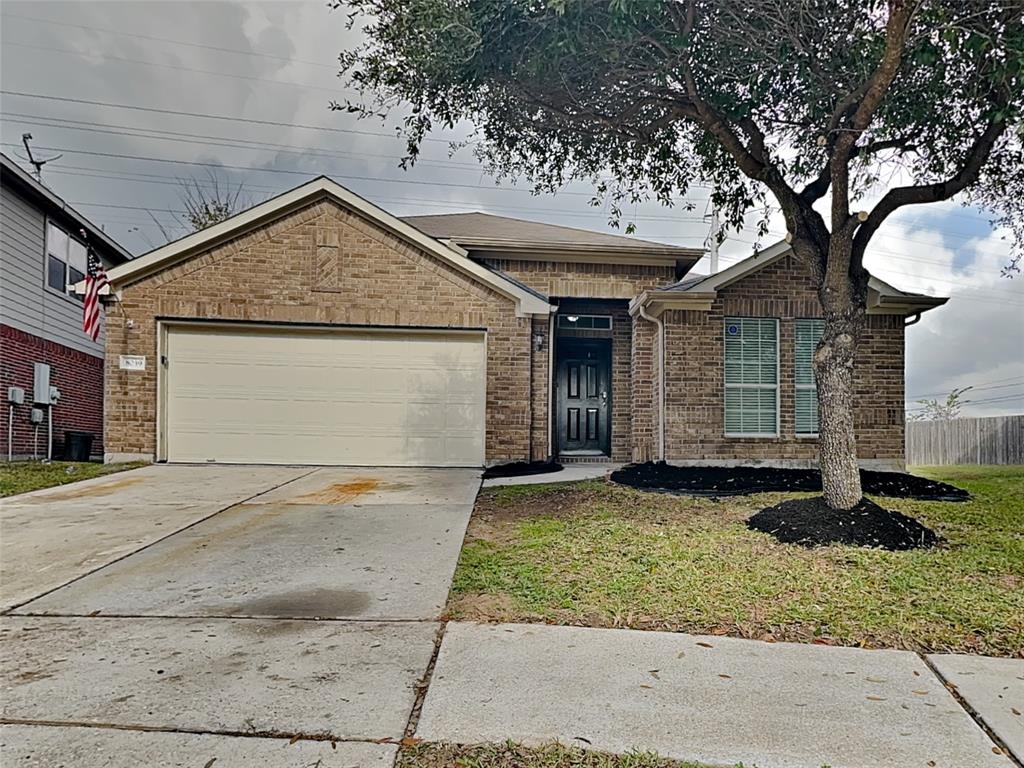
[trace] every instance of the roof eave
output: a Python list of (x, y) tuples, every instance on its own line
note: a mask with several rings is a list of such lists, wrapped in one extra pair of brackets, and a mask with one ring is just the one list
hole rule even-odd
[(5, 155), (0, 155), (0, 163), (5, 173), (9, 173), (16, 185), (63, 213), (88, 233), (90, 238), (102, 245), (102, 252), (109, 262), (127, 263), (133, 259), (132, 254), (60, 197), (36, 180), (26, 171)]
[(699, 292), (652, 290), (642, 293), (631, 301), (629, 307), (629, 313), (634, 316), (643, 308), (650, 316), (659, 317), (666, 311), (675, 310), (709, 311), (718, 295), (714, 292)]
[(704, 255), (704, 251), (697, 249), (674, 248), (670, 246), (641, 246), (630, 244), (613, 247), (551, 241), (514, 241), (484, 238), (464, 238), (450, 238), (465, 250), (490, 255), (511, 255), (520, 259), (543, 260), (555, 259), (566, 260), (577, 260), (587, 258), (604, 261), (620, 261), (624, 263), (637, 263), (642, 261), (673, 266), (677, 262), (695, 263)]
[(869, 305), (867, 309), (867, 314), (915, 315), (942, 306), (949, 301), (949, 297), (934, 297), (910, 294), (894, 295), (888, 295), (879, 293), (869, 297)]

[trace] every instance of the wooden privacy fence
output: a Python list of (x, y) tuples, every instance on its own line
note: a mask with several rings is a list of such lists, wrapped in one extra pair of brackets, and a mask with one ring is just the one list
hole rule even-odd
[(995, 465), (1024, 464), (1024, 415), (978, 418), (959, 418), (947, 421), (930, 421), (908, 422), (906, 426), (906, 464), (912, 465), (987, 464)]

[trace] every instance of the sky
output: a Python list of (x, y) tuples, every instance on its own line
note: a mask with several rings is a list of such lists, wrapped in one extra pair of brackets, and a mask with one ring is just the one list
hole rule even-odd
[[(594, 189), (574, 183), (554, 195), (534, 196), (526, 186), (489, 177), (467, 147), (450, 154), (450, 144), (468, 137), (473, 126), (436, 134), (424, 146), (422, 159), (408, 172), (398, 166), (404, 148), (391, 126), (328, 110), (329, 102), (347, 97), (336, 66), (339, 52), (358, 42), (358, 31), (347, 30), (345, 13), (330, 10), (325, 2), (3, 2), (0, 6), (0, 135), (3, 153), (23, 162), (22, 134), (30, 131), (35, 154), (44, 158), (62, 154), (44, 167), (44, 182), (135, 254), (187, 233), (180, 221), (180, 179), (194, 177), (205, 183), (209, 173), (242, 188), (244, 196), (253, 204), (323, 173), (398, 216), (472, 210), (609, 232), (606, 212), (590, 205)], [(983, 213), (952, 202), (904, 209), (884, 224), (869, 248), (866, 266), (877, 276), (901, 289), (952, 298), (946, 306), (924, 314), (907, 332), (906, 381), (909, 408), (922, 398), (942, 398), (954, 387), (970, 387), (965, 415), (1024, 414), (1024, 275), (1012, 280), (999, 276), (1010, 246)], [(651, 201), (624, 212), (642, 239), (703, 248), (710, 232), (707, 191), (700, 187), (669, 209)], [(731, 234), (721, 249), (723, 267), (751, 254), (755, 238), (752, 230)], [(781, 219), (775, 219), (762, 248), (784, 235)], [(707, 272), (706, 259), (695, 271)]]

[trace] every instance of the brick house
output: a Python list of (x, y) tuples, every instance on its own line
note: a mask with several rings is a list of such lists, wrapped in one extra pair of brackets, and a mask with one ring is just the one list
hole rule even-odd
[[(93, 453), (102, 455), (104, 330), (95, 343), (82, 331), (82, 298), (67, 289), (83, 277), (87, 250), (79, 233), (83, 230), (107, 270), (128, 261), (132, 256), (87, 219), (6, 156), (0, 154), (0, 392), (6, 406), (0, 429), (0, 450), (17, 458), (47, 455), (48, 404), (37, 409), (43, 420), (37, 424), (32, 421), (37, 364), (48, 366), (49, 385), (58, 389), (61, 396), (52, 409), (55, 456), (60, 455), (65, 430), (94, 433)], [(10, 387), (24, 392), (24, 403), (11, 402)]]
[[(396, 218), (323, 177), (112, 270), (107, 350), (106, 459), (377, 465), (468, 466), (550, 457), (626, 461), (664, 458), (672, 462), (806, 464), (815, 460), (817, 408), (809, 361), (821, 325), (811, 279), (782, 243), (708, 278), (689, 275), (702, 251), (478, 213)], [(857, 430), (864, 464), (899, 467), (903, 460), (903, 352), (907, 320), (945, 301), (902, 292), (872, 278), (870, 320), (858, 369)], [(125, 356), (144, 363), (125, 370), (120, 363)]]

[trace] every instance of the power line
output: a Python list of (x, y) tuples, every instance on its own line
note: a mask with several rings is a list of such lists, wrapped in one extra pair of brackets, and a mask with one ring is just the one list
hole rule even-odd
[[(573, 216), (607, 218), (605, 213), (587, 211), (575, 211), (570, 209), (545, 207), (541, 208), (522, 207), (460, 200), (398, 197), (394, 198), (375, 198), (378, 203), (393, 203), (423, 207), (434, 207), (455, 208), (464, 211), (469, 207), (485, 207), (490, 210), (543, 214), (548, 213), (561, 213)], [(137, 179), (118, 174), (88, 173), (55, 169), (52, 173), (66, 175), (136, 183), (155, 184), (169, 186), (180, 186), (180, 178), (160, 175), (160, 179)], [(261, 185), (244, 184), (245, 189), (279, 193), (281, 188)], [(194, 179), (189, 182), (212, 187), (212, 183), (206, 182), (201, 179)], [(696, 234), (688, 237), (683, 235), (682, 239), (702, 240), (704, 236)], [(638, 236), (655, 237), (657, 235), (637, 232)], [(83, 205), (93, 205), (90, 203), (77, 203)], [(657, 216), (658, 221), (665, 220)], [(157, 174), (146, 174), (153, 177)]]
[(167, 63), (142, 60), (102, 53), (92, 52), (88, 54), (75, 50), (10, 41), (3, 41), (1, 45), (63, 54), (80, 58), (94, 57), (106, 60), (119, 61), (133, 64), (187, 72), (198, 74), (274, 84), (284, 85), (294, 88), (301, 88), (335, 94), (339, 94), (352, 91), (342, 87), (331, 88), (284, 80), (200, 69)]
[[(50, 151), (59, 151), (75, 154), (178, 165), (184, 165), (260, 173), (271, 173), (303, 176), (307, 178), (314, 178), (317, 174), (305, 171), (277, 168), (262, 168), (196, 161), (179, 160), (166, 158), (72, 149), (68, 148), (38, 147)], [(397, 179), (381, 177), (335, 174), (336, 177), (351, 180), (377, 182), (424, 185), (434, 187), (453, 187), (483, 190), (492, 189), (533, 194), (532, 190), (516, 187), (505, 187), (497, 186), (489, 187), (478, 185), (407, 179)], [(594, 193), (563, 190), (558, 194), (589, 197), (593, 197)], [(6, 146), (18, 146), (12, 142), (2, 142)]]
[[(120, 109), (153, 113), (242, 123), (328, 132), (335, 133), (363, 135), (403, 140), (397, 133), (389, 133), (337, 128), (240, 117), (138, 106), (40, 94), (34, 94), (29, 92), (0, 89), (0, 94), (19, 97)], [(452, 140), (425, 136), (424, 141), (451, 144)]]
[(133, 32), (73, 23), (4, 12), (2, 16), (23, 20), (53, 25), (82, 29), (135, 38), (169, 43), (191, 47), (241, 55), (279, 60), (288, 63), (301, 63), (330, 69), (336, 71), (338, 67), (317, 62), (272, 54), (209, 45)]
[[(1020, 377), (1012, 377), (1016, 380), (1011, 383), (987, 386), (971, 386), (966, 389), (970, 392), (975, 392), (1014, 387), (1024, 385), (1024, 376)], [(936, 397), (950, 394), (948, 392), (937, 392), (912, 396), (907, 396), (907, 399), (916, 400), (932, 397)], [(954, 388), (958, 390), (963, 388)]]
[[(393, 154), (362, 152), (355, 153), (316, 147), (309, 147), (201, 134), (197, 134), (89, 121), (68, 120), (61, 118), (9, 112), (0, 116), (0, 120), (16, 124), (125, 136), (182, 143), (243, 149), (284, 151), (293, 154), (334, 156), (348, 158), (375, 157), (394, 161), (397, 157)], [(425, 164), (481, 171), (482, 167), (479, 163), (432, 160), (428, 158), (417, 158), (416, 165)], [(205, 139), (210, 141), (200, 141), (187, 139)], [(124, 129), (120, 130), (107, 130), (103, 129)]]

